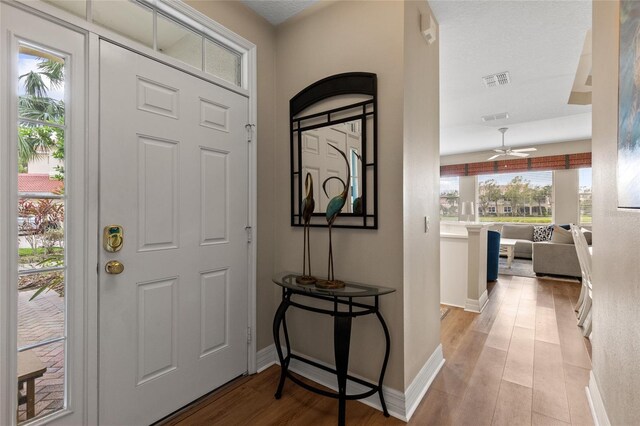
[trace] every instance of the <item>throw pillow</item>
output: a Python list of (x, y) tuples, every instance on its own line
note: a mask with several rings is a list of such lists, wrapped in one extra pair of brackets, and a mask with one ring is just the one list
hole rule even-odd
[(566, 244), (574, 244), (573, 237), (570, 231), (566, 230), (563, 228), (556, 225), (553, 229), (553, 232), (551, 240), (553, 243)]
[(553, 232), (554, 225), (552, 224), (547, 226), (547, 241), (551, 241)]
[(552, 238), (551, 237), (552, 228), (549, 227), (545, 225), (541, 226), (534, 226), (534, 230), (533, 241), (536, 242), (548, 241)]

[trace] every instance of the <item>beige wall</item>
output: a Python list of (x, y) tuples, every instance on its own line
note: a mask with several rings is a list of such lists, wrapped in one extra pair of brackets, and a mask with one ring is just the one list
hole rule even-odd
[(557, 170), (553, 171), (553, 194), (552, 198), (553, 204), (553, 222), (559, 224), (578, 224), (580, 219), (579, 216), (579, 169), (570, 169), (568, 170)]
[(640, 312), (637, 305), (640, 298), (640, 263), (637, 258), (640, 251), (640, 211), (617, 210), (616, 181), (617, 140), (618, 12), (618, 2), (594, 1), (593, 8), (593, 207), (594, 250), (593, 261), (593, 373), (604, 401), (609, 420), (616, 425), (640, 424), (640, 408), (638, 386), (640, 382), (640, 365), (638, 361)]
[[(420, 14), (429, 15), (431, 11), (426, 1), (406, 1), (404, 5), (404, 126), (403, 160), (404, 256), (404, 383), (405, 390), (440, 343), (440, 317), (439, 313), (440, 291), (439, 187), (439, 42), (428, 45), (420, 31)], [(428, 234), (424, 232), (424, 216), (430, 217), (431, 228)], [(381, 100), (380, 105), (386, 107), (385, 102)]]
[[(404, 10), (402, 2), (386, 1), (366, 2), (346, 1), (328, 5), (320, 4), (277, 28), (276, 109), (277, 133), (275, 149), (276, 190), (273, 194), (276, 200), (275, 223), (278, 242), (275, 263), (278, 270), (301, 270), (303, 229), (290, 227), (289, 99), (311, 83), (333, 74), (354, 71), (374, 72), (378, 75), (378, 122), (379, 230), (335, 229), (333, 235), (335, 277), (396, 288), (397, 292), (381, 298), (381, 309), (391, 331), (391, 357), (385, 385), (403, 390), (403, 358), (402, 186), (403, 34)], [(288, 322), (294, 349), (314, 358), (333, 364), (332, 323), (330, 318), (292, 309)], [(350, 370), (357, 374), (373, 379), (377, 377), (384, 350), (383, 335), (375, 317), (368, 316), (354, 320), (352, 335)], [(318, 276), (326, 276), (328, 245), (327, 229), (311, 229), (311, 246), (312, 272)]]
[(460, 221), (467, 221), (467, 215), (462, 215), (462, 203), (465, 201), (470, 201), (474, 202), (474, 215), (469, 216), (469, 220), (474, 221), (477, 219), (479, 194), (478, 187), (478, 176), (459, 176), (459, 215), (458, 217)]
[[(538, 149), (536, 152), (531, 153), (531, 158), (535, 157), (555, 155), (580, 153), (587, 152), (591, 152), (591, 140), (576, 141), (547, 144), (530, 144)], [(489, 158), (490, 150), (463, 154), (458, 154), (443, 156), (439, 159), (442, 165), (460, 164), (485, 161)]]
[(257, 165), (258, 169), (257, 200), (258, 205), (257, 242), (258, 246), (257, 269), (257, 349), (261, 349), (273, 343), (271, 328), (271, 324), (275, 310), (274, 303), (274, 284), (270, 281), (273, 273), (275, 243), (274, 213), (275, 209), (275, 136), (275, 30), (268, 22), (238, 1), (200, 1), (186, 0), (189, 5), (222, 25), (257, 45), (257, 66), (258, 70), (257, 83), (258, 118), (256, 123), (258, 131), (257, 148), (258, 154)]

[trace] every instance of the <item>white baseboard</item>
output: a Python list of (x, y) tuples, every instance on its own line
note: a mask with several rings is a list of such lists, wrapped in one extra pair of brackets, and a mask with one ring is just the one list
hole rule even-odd
[(440, 304), (452, 307), (456, 307), (458, 308), (465, 309), (465, 307), (464, 305), (460, 305), (451, 303), (445, 301), (441, 301)]
[(445, 362), (443, 355), (442, 345), (440, 344), (435, 350), (406, 390), (405, 391), (405, 417), (407, 418), (402, 420), (408, 421), (411, 417), (422, 400), (433, 381)]
[(481, 313), (485, 307), (488, 302), (488, 292), (489, 291), (485, 290), (478, 300), (474, 299), (466, 298), (465, 312), (466, 311), (477, 313)]
[[(413, 414), (433, 381), (445, 362), (440, 344), (430, 357), (404, 393), (395, 389), (383, 386), (383, 393), (388, 412), (394, 417), (406, 422)], [(321, 385), (336, 391), (337, 387), (336, 378), (334, 374), (292, 358), (289, 366), (290, 370)], [(270, 345), (257, 353), (257, 368), (259, 372), (278, 362), (274, 345)], [(377, 393), (359, 401), (380, 411), (383, 411)], [(360, 384), (349, 381), (347, 385), (347, 392), (351, 394), (362, 393), (370, 389)], [(335, 366), (310, 357), (304, 357), (325, 366), (335, 369)], [(357, 375), (350, 373), (352, 376), (367, 380)]]
[(277, 357), (274, 344), (272, 344), (260, 350), (256, 354), (257, 374), (265, 370), (276, 363)]
[(591, 412), (595, 426), (611, 426), (597, 383), (594, 376), (593, 372), (591, 370), (589, 384), (585, 389)]

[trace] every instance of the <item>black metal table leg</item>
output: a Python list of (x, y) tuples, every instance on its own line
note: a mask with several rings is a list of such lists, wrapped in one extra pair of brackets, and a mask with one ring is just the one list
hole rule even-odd
[(352, 317), (347, 315), (334, 315), (334, 346), (339, 398), (339, 407), (338, 426), (345, 426), (346, 392), (347, 376), (349, 355)]
[(379, 310), (376, 311), (376, 315), (380, 322), (382, 326), (385, 335), (386, 345), (385, 354), (383, 363), (380, 374), (378, 385), (378, 392), (382, 407), (385, 418), (390, 416), (386, 406), (383, 394), (382, 386), (385, 373), (388, 362), (390, 351), (390, 336), (388, 328)]
[[(274, 282), (282, 287), (282, 300), (275, 314), (273, 322), (273, 336), (277, 354), (281, 367), (280, 379), (275, 395), (276, 400), (281, 398), (285, 382), (287, 378), (296, 384), (314, 393), (338, 400), (338, 426), (346, 426), (346, 401), (362, 399), (377, 394), (379, 395), (382, 410), (385, 416), (390, 417), (384, 398), (382, 387), (390, 355), (390, 332), (380, 311), (379, 296), (391, 293), (395, 290), (389, 288), (368, 286), (363, 284), (347, 283), (346, 286), (352, 291), (335, 292), (310, 286), (299, 286), (295, 284), (296, 274), (285, 273), (274, 277)], [(286, 314), (289, 307), (334, 317), (334, 346), (335, 368), (324, 365), (300, 354), (292, 354), (287, 327)], [(348, 375), (351, 332), (353, 318), (375, 314), (383, 329), (386, 345), (379, 380), (375, 383)], [(292, 359), (336, 375), (338, 388), (337, 392), (324, 389), (300, 379), (288, 370)], [(293, 295), (325, 301), (332, 304), (332, 308), (307, 304), (293, 298)], [(365, 387), (367, 391), (347, 394), (347, 384), (350, 380)], [(362, 302), (355, 297), (371, 297), (375, 300), (374, 304)], [(285, 346), (281, 346), (281, 336), (284, 336)]]
[[(279, 334), (280, 325), (284, 320), (286, 311), (290, 305), (288, 299), (283, 292), (283, 298), (278, 308), (274, 317), (273, 328), (273, 334), (277, 355), (280, 363), (281, 369), (280, 379), (275, 396), (276, 399), (280, 399), (288, 368), (288, 364), (290, 359), (290, 347), (287, 348), (288, 351), (286, 359), (283, 355), (280, 343), (280, 332)], [(285, 331), (285, 339), (288, 347), (289, 340), (287, 331), (285, 326), (284, 333)]]

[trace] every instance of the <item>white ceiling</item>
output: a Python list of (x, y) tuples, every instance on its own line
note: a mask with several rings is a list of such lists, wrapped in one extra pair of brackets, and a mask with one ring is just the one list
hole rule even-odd
[[(506, 146), (522, 146), (591, 138), (591, 105), (568, 105), (567, 101), (570, 95), (587, 31), (591, 26), (591, 1), (453, 1), (433, 0), (429, 3), (440, 25), (441, 155), (488, 150), (500, 146), (499, 127), (510, 127), (504, 138)], [(490, 88), (484, 87), (481, 78), (486, 75), (509, 70), (511, 81), (509, 85)], [(481, 122), (480, 116), (508, 112), (510, 118), (486, 123)]]
[(272, 25), (277, 25), (281, 23), (317, 2), (319, 0), (240, 0), (245, 4), (269, 21)]

